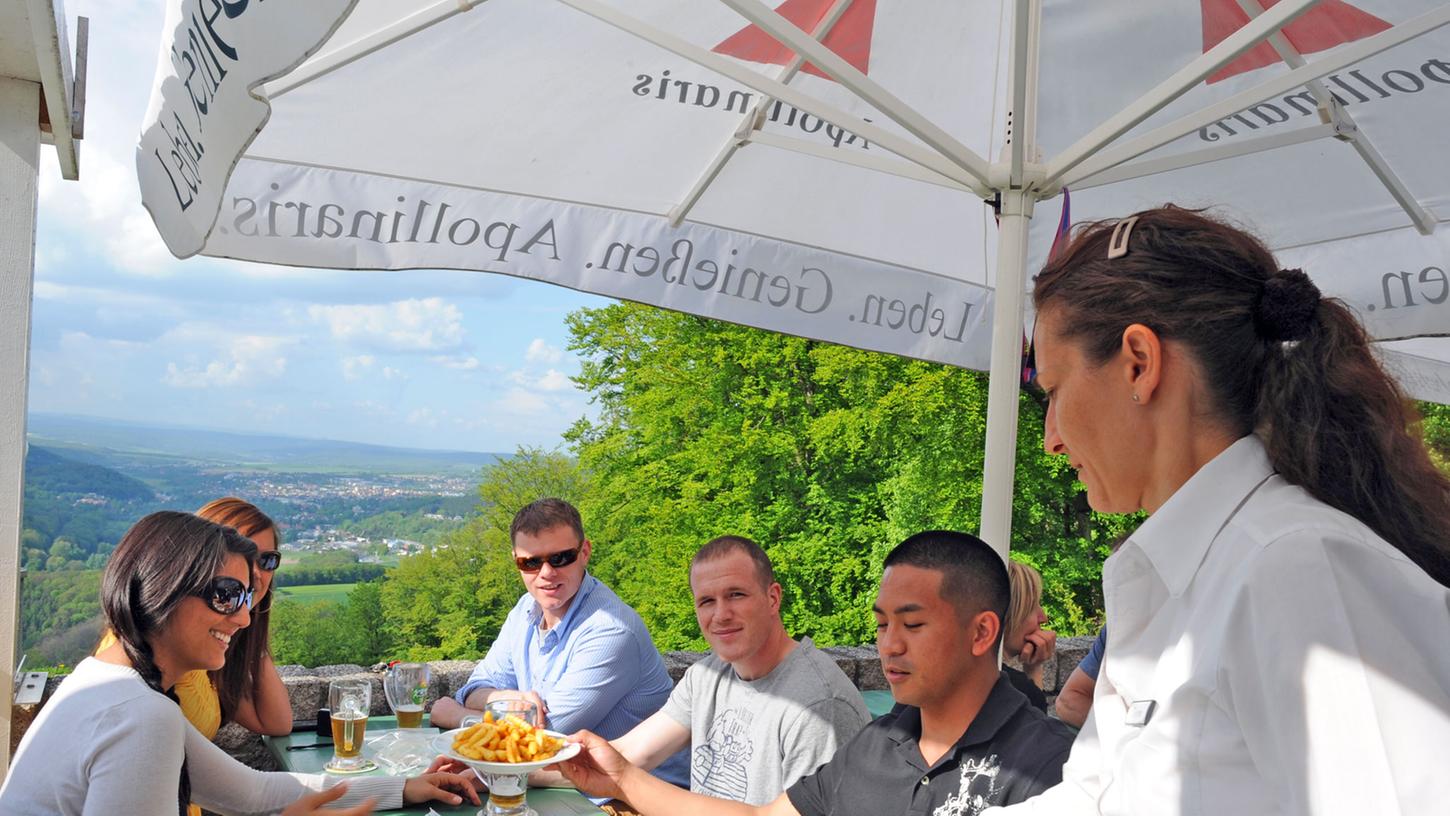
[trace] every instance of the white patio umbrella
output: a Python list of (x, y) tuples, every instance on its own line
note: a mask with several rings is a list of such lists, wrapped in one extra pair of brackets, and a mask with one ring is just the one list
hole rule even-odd
[[(1425, 0), (1279, 0), (1095, 0), (519, 0), (232, 2), (174, 0), (150, 113), (136, 156), (144, 199), (171, 251), (308, 267), (469, 269), (515, 275), (784, 332), (991, 371), (982, 538), (1007, 550), (1026, 273), (1040, 265), (1057, 230), (1057, 201), (1029, 228), (1037, 204), (1071, 187), (1073, 218), (1117, 215), (1157, 203), (1218, 204), (1255, 226), (1290, 264), (1302, 264), (1329, 294), (1344, 297), (1383, 341), (1450, 333), (1450, 241), (1441, 225), (1450, 202), (1450, 163), (1440, 159), (1450, 115), (1450, 6)], [(1449, 349), (1436, 339), (1386, 343), (1387, 357), (1417, 397), (1450, 401)]]

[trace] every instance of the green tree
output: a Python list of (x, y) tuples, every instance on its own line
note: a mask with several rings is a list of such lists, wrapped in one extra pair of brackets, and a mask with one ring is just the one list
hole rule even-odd
[(1422, 417), (1419, 429), (1435, 463), (1444, 472), (1450, 475), (1450, 406), (1419, 402), (1418, 407)]
[(33, 548), (26, 548), (24, 551), (24, 568), (29, 572), (36, 572), (44, 570), (48, 556), (47, 551), (43, 549)]
[(31, 664), (75, 664), (96, 645), (100, 613), (99, 592), (101, 572), (97, 570), (77, 571), (58, 571), (26, 574), (21, 589), (21, 648), (31, 654)]
[(85, 557), (82, 551), (71, 539), (64, 537), (58, 537), (52, 543), (49, 552), (52, 557), (62, 559), (62, 561), (74, 560)]
[(314, 666), (361, 662), (367, 658), (354, 652), (355, 641), (348, 629), (349, 622), (345, 604), (327, 600), (305, 603), (279, 598), (274, 604), (270, 635), (271, 646), (276, 663)]
[(347, 637), (352, 640), (351, 652), (356, 656), (352, 661), (368, 665), (381, 661), (392, 653), (391, 639), (387, 631), (381, 601), (382, 579), (356, 583), (349, 594), (343, 617)]
[[(908, 534), (930, 528), (976, 529), (979, 518), (987, 380), (981, 373), (800, 339), (630, 304), (620, 304), (570, 315), (571, 346), (584, 360), (577, 380), (599, 406), (598, 419), (579, 421), (568, 435), (592, 484), (581, 506), (596, 546), (592, 569), (643, 615), (660, 648), (701, 647), (688, 592), (687, 560), (698, 546), (713, 536), (732, 532), (753, 537), (769, 550), (787, 595), (784, 617), (793, 634), (809, 634), (822, 644), (871, 642), (873, 635), (869, 609), (885, 551)], [(1110, 538), (1132, 522), (1092, 515), (1066, 462), (1041, 451), (1043, 406), (1033, 394), (1022, 394), (1012, 549), (1043, 572), (1049, 594), (1044, 599), (1055, 626), (1068, 633), (1090, 632), (1101, 609), (1100, 564)]]
[(410, 659), (476, 659), (486, 651), (523, 589), (510, 556), (508, 527), (516, 510), (539, 497), (556, 496), (576, 502), (585, 491), (585, 479), (570, 456), (524, 447), (513, 457), (486, 468), (479, 490), (479, 514), (464, 527), (446, 534), (442, 541), (421, 553), (403, 558), (381, 586), (380, 599), (387, 635)]

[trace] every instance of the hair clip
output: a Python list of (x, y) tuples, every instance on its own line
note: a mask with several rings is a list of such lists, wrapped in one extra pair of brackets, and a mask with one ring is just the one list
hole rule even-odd
[(1111, 260), (1127, 255), (1131, 232), (1138, 220), (1139, 216), (1131, 216), (1117, 222), (1113, 228), (1107, 253), (1107, 258)]

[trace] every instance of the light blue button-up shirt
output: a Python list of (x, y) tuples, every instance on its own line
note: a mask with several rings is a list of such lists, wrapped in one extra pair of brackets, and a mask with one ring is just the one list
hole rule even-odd
[[(661, 708), (672, 690), (671, 680), (640, 616), (597, 579), (587, 574), (561, 622), (547, 631), (541, 630), (542, 610), (526, 592), (509, 614), (493, 645), (455, 697), (461, 703), (476, 688), (534, 690), (547, 702), (547, 727), (566, 734), (586, 728), (608, 739), (619, 738)], [(680, 752), (656, 769), (655, 774), (682, 787), (689, 784), (687, 752)]]

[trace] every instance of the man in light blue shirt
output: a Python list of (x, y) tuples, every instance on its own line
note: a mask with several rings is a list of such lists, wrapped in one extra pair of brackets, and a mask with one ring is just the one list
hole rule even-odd
[[(578, 510), (560, 499), (546, 498), (531, 503), (516, 514), (510, 530), (514, 558), (527, 592), (511, 610), (495, 642), (453, 699), (439, 699), (429, 713), (433, 724), (450, 729), (496, 700), (521, 699), (536, 703), (548, 729), (568, 733), (587, 728), (608, 738), (620, 737), (659, 710), (672, 692), (671, 680), (640, 616), (586, 570), (592, 546), (584, 535)], [(656, 768), (655, 774), (677, 785), (688, 786), (688, 752), (681, 752)]]

